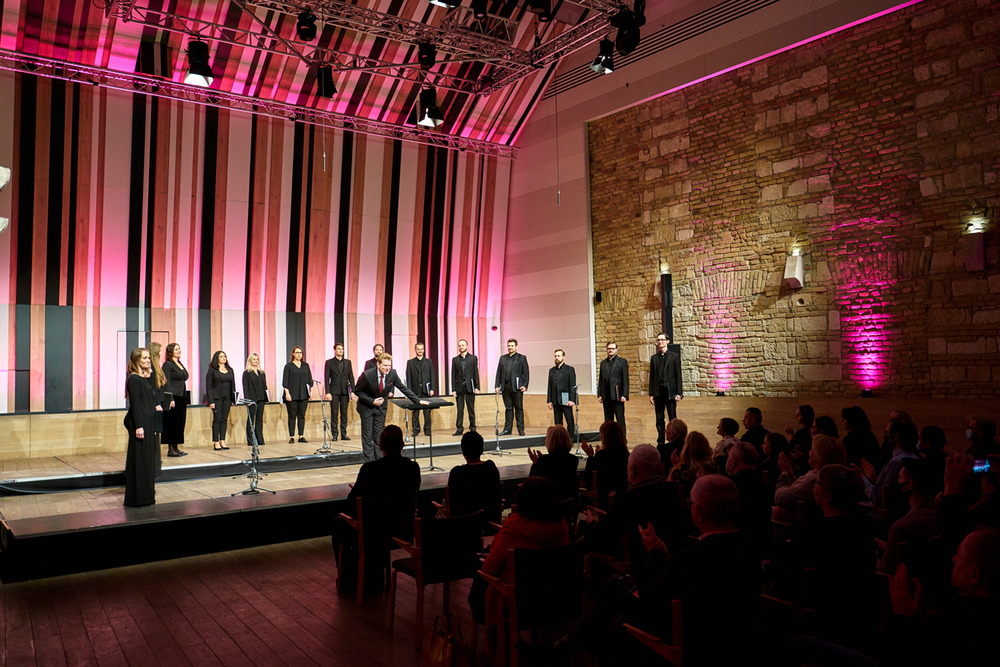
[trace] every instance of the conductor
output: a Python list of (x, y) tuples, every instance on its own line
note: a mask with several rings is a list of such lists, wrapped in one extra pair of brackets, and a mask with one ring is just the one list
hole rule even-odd
[(377, 365), (364, 371), (356, 383), (355, 392), (357, 399), (357, 410), (361, 419), (362, 448), (365, 461), (371, 461), (381, 458), (381, 453), (375, 445), (380, 440), (385, 421), (388, 400), (397, 387), (412, 402), (430, 406), (429, 401), (419, 399), (403, 382), (392, 368), (392, 356), (383, 352), (377, 358)]

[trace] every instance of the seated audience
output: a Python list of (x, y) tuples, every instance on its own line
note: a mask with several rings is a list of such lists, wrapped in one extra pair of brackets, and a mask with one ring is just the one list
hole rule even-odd
[(877, 506), (883, 505), (883, 495), (888, 492), (890, 496), (886, 498), (885, 507), (895, 516), (900, 516), (906, 512), (908, 508), (898, 506), (902, 502), (898, 482), (899, 474), (904, 459), (918, 458), (917, 447), (919, 436), (916, 426), (911, 422), (896, 420), (889, 423), (887, 435), (893, 448), (891, 457), (877, 474), (873, 465), (867, 459), (861, 458), (860, 465), (868, 482), (866, 486), (871, 502)]
[(891, 412), (884, 431), (883, 439), (880, 450), (880, 457), (882, 462), (888, 461), (892, 457), (893, 447), (889, 440), (888, 435), (889, 428), (894, 421), (913, 422), (911, 415), (907, 411), (899, 410), (895, 410)]
[(765, 437), (762, 447), (763, 455), (759, 460), (757, 468), (763, 482), (768, 490), (769, 496), (772, 500), (781, 471), (778, 466), (778, 461), (782, 453), (790, 458), (792, 454), (787, 439), (779, 433), (770, 433)]
[[(898, 479), (902, 495), (907, 500), (910, 510), (893, 524), (889, 531), (884, 553), (879, 563), (878, 571), (891, 574), (899, 561), (900, 542), (904, 544), (909, 553), (919, 553), (931, 539), (940, 535), (935, 498), (937, 491), (937, 484), (932, 476), (934, 472), (927, 462), (916, 458), (908, 458), (903, 460)], [(912, 571), (913, 564), (909, 563)]]
[(846, 432), (841, 441), (847, 454), (847, 459), (849, 464), (860, 465), (862, 458), (868, 461), (874, 466), (881, 467), (881, 460), (879, 444), (877, 436), (873, 433), (870, 420), (864, 410), (859, 405), (842, 409), (841, 415), (841, 425)]
[(779, 457), (778, 463), (781, 474), (778, 480), (775, 493), (775, 519), (791, 523), (797, 520), (799, 501), (806, 503), (807, 514), (815, 514), (819, 511), (814, 498), (814, 486), (820, 469), (827, 464), (846, 464), (846, 455), (843, 445), (836, 439), (821, 435), (813, 437), (813, 443), (809, 456), (810, 470), (805, 474), (796, 478), (789, 458), (783, 454)]
[(758, 460), (756, 450), (748, 443), (741, 442), (731, 448), (726, 464), (726, 473), (734, 483), (739, 491), (739, 518), (756, 515), (770, 510), (773, 495), (769, 495), (767, 490), (762, 481), (762, 476), (757, 467)]
[(821, 434), (837, 439), (839, 439), (839, 432), (835, 420), (829, 416), (824, 415), (817, 417), (813, 425), (810, 429), (810, 435), (814, 437)]
[[(532, 476), (525, 480), (518, 489), (516, 496), (517, 513), (509, 516), (494, 539), (489, 554), (482, 565), (482, 571), (508, 583), (512, 582), (511, 573), (507, 571), (508, 551), (514, 549), (526, 549), (549, 548), (569, 544), (569, 529), (562, 516), (559, 496), (554, 486), (544, 478)], [(485, 623), (490, 650), (495, 650), (497, 625), (504, 620), (503, 598), (496, 589), (484, 585), (484, 580), (478, 578), (469, 595), (470, 607), (474, 618)]]
[(762, 426), (762, 413), (760, 409), (755, 407), (749, 407), (745, 412), (743, 420), (743, 424), (747, 430), (744, 433), (739, 440), (752, 444), (758, 452), (758, 456), (762, 455), (762, 448), (764, 437), (770, 432)]
[(669, 464), (671, 457), (671, 453), (675, 452), (679, 453), (682, 448), (688, 433), (688, 429), (686, 423), (676, 418), (669, 421), (665, 428), (665, 435), (666, 443), (657, 445), (663, 464)]
[[(382, 432), (379, 444), (383, 457), (363, 464), (347, 498), (348, 510), (344, 513), (357, 518), (357, 502), (360, 497), (371, 512), (364, 518), (366, 557), (365, 590), (380, 594), (385, 582), (384, 578), (389, 552), (394, 546), (391, 537), (412, 540), (416, 497), (421, 482), (419, 464), (401, 455), (404, 443), (402, 431), (397, 425), (388, 425)], [(342, 517), (336, 517), (332, 527), (332, 542), (341, 578), (356, 576), (357, 560), (357, 533)], [(340, 546), (344, 545), (344, 559), (354, 559), (350, 562), (340, 562)], [(378, 517), (378, 522), (374, 521), (373, 514)], [(343, 587), (348, 590), (350, 585)]]
[(542, 477), (549, 480), (555, 487), (562, 500), (574, 499), (578, 497), (579, 487), (577, 472), (579, 459), (571, 453), (572, 443), (570, 436), (564, 425), (553, 425), (548, 427), (545, 444), (547, 454), (541, 454), (534, 450), (528, 449), (528, 453), (532, 463), (529, 473), (531, 477)]
[(484, 441), (482, 435), (474, 431), (468, 431), (461, 438), (461, 448), (466, 464), (453, 467), (449, 474), (448, 485), (453, 505), (452, 516), (459, 516), (455, 513), (468, 514), (483, 509), (488, 521), (500, 522), (500, 506), (494, 503), (495, 498), (490, 495), (500, 482), (500, 472), (492, 460), (483, 461)]
[(931, 476), (940, 491), (943, 487), (944, 474), (947, 455), (945, 448), (947, 442), (944, 430), (937, 426), (929, 425), (922, 428), (920, 432), (919, 451), (922, 458), (933, 472)]
[(786, 425), (784, 430), (786, 438), (788, 439), (790, 447), (797, 448), (804, 453), (808, 453), (811, 446), (812, 434), (810, 432), (815, 420), (815, 412), (811, 405), (799, 405), (795, 414), (796, 425)]
[(683, 485), (685, 498), (689, 497), (690, 490), (697, 478), (704, 474), (716, 472), (712, 449), (706, 437), (699, 432), (693, 431), (688, 434), (680, 454), (673, 453), (671, 459), (672, 466), (667, 476), (667, 481)]
[(970, 444), (965, 454), (977, 459), (983, 459), (991, 455), (1000, 455), (1000, 448), (995, 441), (996, 437), (996, 425), (992, 420), (981, 417), (974, 417), (970, 421), (966, 432), (966, 436)]
[(621, 425), (614, 421), (605, 421), (600, 428), (601, 446), (596, 450), (584, 440), (580, 446), (587, 455), (584, 473), (584, 485), (592, 491), (593, 473), (597, 472), (597, 480), (599, 495), (598, 506), (603, 509), (607, 509), (609, 492), (622, 493), (629, 488), (628, 469), (629, 452)]
[(735, 436), (739, 429), (739, 425), (734, 419), (728, 418), (722, 418), (717, 428), (717, 434), (723, 437), (715, 446), (714, 454), (717, 465), (721, 471), (726, 469), (726, 460), (729, 450), (741, 441)]

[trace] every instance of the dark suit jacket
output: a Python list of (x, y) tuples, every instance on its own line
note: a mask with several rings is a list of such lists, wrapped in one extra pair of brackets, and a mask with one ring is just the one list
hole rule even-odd
[(568, 393), (568, 400), (574, 403), (578, 403), (578, 392), (576, 388), (577, 383), (576, 381), (575, 368), (564, 363), (561, 368), (554, 366), (549, 369), (548, 378), (547, 402), (556, 405), (564, 405), (562, 398), (562, 393)]
[(364, 366), (363, 371), (367, 371), (368, 369), (373, 368), (377, 366), (377, 359), (374, 357), (365, 362)]
[(762, 447), (765, 436), (770, 432), (760, 424), (759, 424), (748, 430), (740, 437), (741, 441), (751, 443), (757, 451), (759, 456), (762, 456)]
[(470, 379), (472, 382), (472, 388), (476, 390), (480, 390), (480, 385), (478, 361), (477, 357), (471, 353), (467, 353), (465, 360), (465, 376), (462, 375), (461, 364), (462, 359), (460, 354), (456, 356), (452, 359), (451, 372), (451, 384), (452, 392), (459, 393), (475, 393), (470, 390), (468, 385)]
[[(368, 417), (376, 410), (381, 410), (384, 414), (387, 409), (388, 399), (392, 397), (395, 389), (399, 389), (405, 396), (415, 403), (420, 400), (400, 379), (394, 368), (386, 374), (382, 393), (378, 392), (378, 368), (372, 368), (363, 372), (359, 378), (355, 388), (355, 393), (358, 397), (357, 410), (362, 417)], [(387, 400), (380, 406), (374, 406), (374, 400), (381, 397)]]
[(438, 388), (433, 363), (425, 356), (422, 360), (415, 357), (408, 360), (406, 367), (406, 383), (418, 396), (425, 397), (430, 395), (427, 386), (429, 382), (430, 387), (430, 391), (437, 393)]
[(167, 361), (161, 366), (166, 379), (166, 383), (163, 388), (167, 392), (176, 397), (180, 397), (184, 395), (186, 391), (186, 383), (189, 378), (189, 374), (186, 368), (182, 368), (172, 361)]
[(628, 361), (617, 355), (613, 360), (606, 358), (600, 362), (598, 387), (598, 395), (605, 400), (618, 400), (622, 397), (627, 399), (629, 394), (629, 380)]
[(662, 388), (666, 386), (666, 392), (663, 398), (673, 401), (675, 396), (683, 396), (680, 362), (680, 356), (676, 353), (669, 350), (664, 354), (655, 353), (650, 360), (649, 396), (660, 396)]
[(623, 545), (622, 536), (625, 531), (629, 531), (630, 553), (635, 572), (645, 559), (645, 551), (637, 528), (652, 523), (657, 534), (672, 552), (682, 546), (687, 533), (688, 511), (680, 501), (676, 484), (652, 478), (633, 485), (623, 494), (619, 495), (603, 518), (587, 530), (586, 539), (591, 549), (611, 555), (620, 557)]
[(354, 391), (355, 385), (353, 372), (353, 368), (351, 360), (345, 357), (339, 360), (335, 357), (326, 361), (325, 366), (325, 381), (326, 393), (333, 395), (342, 395)]
[[(236, 389), (234, 372), (230, 370), (224, 377), (217, 369), (209, 367), (206, 376), (206, 392), (210, 403), (227, 398), (224, 381), (222, 380), (227, 379), (231, 381), (231, 388), (234, 393)], [(234, 396), (230, 392), (229, 400), (234, 400)]]
[[(392, 547), (391, 537), (412, 540), (416, 497), (421, 482), (419, 466), (416, 462), (399, 454), (389, 454), (380, 459), (363, 464), (359, 472), (354, 486), (348, 495), (348, 512), (357, 517), (357, 499), (362, 497), (369, 512), (375, 512), (373, 516), (365, 514), (366, 545), (378, 545), (388, 549)], [(369, 519), (377, 519), (369, 525)]]
[(529, 370), (527, 361), (525, 355), (516, 352), (514, 355), (505, 354), (500, 357), (497, 369), (495, 387), (503, 388), (505, 378), (509, 379), (512, 386), (516, 391), (522, 387), (527, 388), (529, 380)]
[(554, 485), (562, 500), (579, 497), (579, 484), (577, 475), (579, 459), (568, 451), (560, 450), (555, 452), (542, 455), (530, 468), (529, 476), (538, 476), (546, 478)]
[(244, 371), (242, 378), (242, 384), (244, 397), (258, 403), (267, 402), (267, 396), (266, 377), (263, 372), (257, 373), (250, 371)]

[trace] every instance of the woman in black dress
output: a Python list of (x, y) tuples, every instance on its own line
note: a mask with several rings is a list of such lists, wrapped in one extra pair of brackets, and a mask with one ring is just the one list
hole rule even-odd
[(124, 420), (124, 424), (129, 433), (129, 438), (125, 469), (125, 492), (124, 505), (130, 507), (139, 507), (155, 503), (155, 461), (157, 457), (154, 433), (154, 413), (161, 408), (156, 404), (154, 394), (147, 379), (151, 374), (151, 363), (149, 351), (145, 348), (136, 348), (131, 352), (127, 368), (126, 395), (129, 402), (129, 408)]
[(313, 379), (309, 365), (303, 361), (303, 351), (301, 347), (295, 346), (292, 351), (290, 360), (284, 368), (282, 384), (288, 417), (289, 443), (293, 443), (295, 439), (295, 426), (298, 426), (298, 441), (302, 443), (308, 442), (304, 436), (304, 418), (313, 383)]
[(186, 425), (186, 408), (188, 403), (186, 393), (186, 383), (189, 378), (189, 372), (183, 365), (180, 359), (181, 355), (181, 346), (177, 343), (171, 343), (166, 346), (166, 359), (161, 369), (166, 379), (165, 389), (171, 396), (170, 409), (164, 414), (161, 441), (168, 445), (168, 457), (178, 457), (187, 455), (187, 452), (179, 450), (178, 446), (184, 443), (184, 433)]
[(153, 435), (155, 447), (155, 476), (160, 477), (162, 473), (162, 463), (160, 443), (163, 426), (164, 412), (170, 409), (166, 394), (166, 381), (160, 366), (161, 344), (157, 342), (151, 342), (148, 346), (151, 364), (151, 371), (147, 379), (153, 392), (156, 405), (161, 409), (154, 412), (154, 424)]
[(206, 376), (206, 391), (209, 401), (209, 406), (213, 411), (212, 433), (213, 443), (213, 450), (229, 450), (225, 443), (229, 414), (235, 390), (234, 375), (225, 353), (220, 350), (214, 354)]
[(252, 446), (251, 429), (259, 447), (265, 444), (263, 436), (263, 418), (265, 406), (268, 400), (265, 373), (260, 365), (259, 356), (255, 353), (251, 353), (248, 358), (242, 380), (243, 393), (245, 398), (256, 403), (252, 405), (247, 405), (248, 417), (246, 426), (247, 430), (247, 445)]

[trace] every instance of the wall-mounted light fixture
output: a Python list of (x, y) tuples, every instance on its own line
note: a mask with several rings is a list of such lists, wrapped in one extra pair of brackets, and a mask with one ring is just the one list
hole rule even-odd
[(786, 261), (783, 278), (783, 285), (791, 289), (801, 289), (804, 285), (804, 264), (800, 247), (794, 246)]

